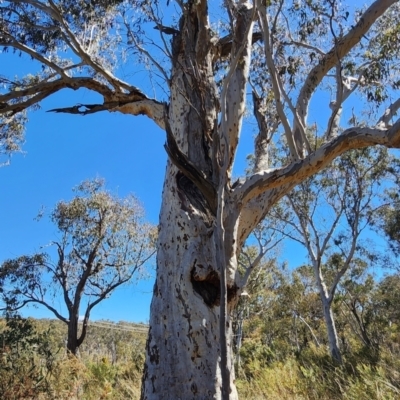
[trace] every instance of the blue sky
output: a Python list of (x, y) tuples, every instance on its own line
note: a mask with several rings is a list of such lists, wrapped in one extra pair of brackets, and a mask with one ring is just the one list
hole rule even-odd
[[(84, 116), (50, 113), (45, 111), (54, 108), (66, 107), (81, 103), (94, 103), (103, 101), (100, 97), (86, 90), (73, 91), (65, 90), (45, 100), (41, 105), (41, 110), (29, 113), (24, 153), (13, 155), (10, 166), (0, 168), (0, 261), (35, 252), (55, 238), (56, 230), (46, 217), (39, 222), (34, 219), (41, 208), (50, 211), (57, 201), (70, 199), (73, 195), (71, 189), (85, 179), (97, 177), (105, 177), (108, 189), (122, 197), (132, 192), (143, 203), (148, 221), (157, 224), (161, 201), (161, 194), (167, 156), (164, 149), (165, 135), (154, 123), (145, 117), (135, 117), (107, 112)], [(148, 321), (153, 281), (149, 280), (120, 288), (92, 311), (92, 319), (103, 319), (142, 322)], [(16, 75), (20, 77), (33, 70), (35, 64), (27, 58), (11, 54), (0, 53), (0, 72), (12, 77)], [(242, 134), (235, 170), (236, 175), (242, 174), (246, 164), (246, 155), (253, 151), (253, 137), (256, 127), (250, 123)], [(153, 92), (144, 78), (143, 67), (136, 75), (121, 67), (122, 78), (148, 92), (150, 96)], [(314, 113), (319, 118), (327, 114), (330, 92), (324, 92), (312, 105)], [(295, 266), (305, 260), (302, 248), (291, 246), (285, 257), (292, 255)], [(53, 318), (52, 314), (43, 308), (35, 309), (31, 308), (24, 311), (24, 315)], [(62, 310), (62, 301), (54, 305)]]
[[(115, 113), (101, 113), (84, 117), (65, 114), (46, 113), (48, 109), (101, 100), (86, 90), (75, 92), (66, 89), (43, 102), (41, 110), (30, 113), (23, 154), (14, 154), (9, 166), (0, 168), (0, 183), (1, 187), (0, 206), (0, 261), (39, 250), (40, 246), (45, 245), (55, 238), (56, 230), (46, 217), (39, 222), (33, 220), (43, 206), (48, 211), (60, 200), (69, 200), (73, 194), (71, 189), (82, 181), (97, 176), (105, 178), (108, 189), (122, 197), (132, 193), (139, 198), (146, 211), (146, 218), (155, 225), (158, 219), (166, 160), (166, 155), (163, 145), (165, 141), (164, 134), (154, 123), (144, 117), (133, 117)], [(109, 299), (93, 310), (92, 319), (143, 321), (148, 319), (152, 287), (152, 282), (148, 281), (120, 289)], [(24, 73), (25, 68), (32, 68), (33, 64), (23, 58), (6, 54), (0, 54), (0, 65), (8, 71), (12, 70), (14, 74)], [(41, 309), (27, 309), (24, 314), (40, 317), (52, 317), (51, 313)]]
[[(105, 178), (108, 189), (122, 197), (132, 193), (140, 200), (146, 211), (146, 218), (157, 225), (161, 201), (161, 195), (167, 156), (163, 146), (165, 142), (165, 133), (146, 117), (137, 117), (107, 112), (84, 116), (50, 113), (45, 111), (53, 108), (70, 106), (80, 103), (102, 102), (100, 97), (86, 90), (65, 90), (45, 100), (38, 111), (30, 112), (23, 152), (12, 155), (10, 166), (0, 167), (0, 261), (37, 251), (56, 237), (57, 233), (55, 228), (46, 217), (36, 221), (39, 210), (43, 208), (49, 212), (58, 200), (69, 200), (73, 195), (71, 189), (85, 179), (97, 177)], [(123, 287), (113, 293), (111, 297), (93, 309), (91, 316), (93, 320), (102, 319), (142, 322), (148, 321), (153, 281), (152, 279)], [(10, 54), (0, 53), (1, 72), (12, 76), (22, 76), (36, 67), (28, 58)], [(236, 166), (237, 173), (241, 173), (245, 166), (245, 156), (252, 151), (253, 131), (243, 132), (239, 161)], [(52, 318), (52, 313), (43, 308), (25, 308), (23, 315)], [(62, 299), (53, 305), (63, 310)], [(139, 86), (140, 78), (133, 78), (132, 83)]]

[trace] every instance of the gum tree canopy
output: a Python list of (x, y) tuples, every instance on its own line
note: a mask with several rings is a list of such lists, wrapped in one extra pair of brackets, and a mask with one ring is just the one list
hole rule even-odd
[[(57, 230), (56, 238), (44, 247), (53, 247), (53, 252), (42, 251), (32, 255), (23, 255), (6, 261), (0, 265), (0, 301), (5, 307), (6, 315), (13, 316), (15, 312), (29, 304), (43, 305), (68, 327), (66, 349), (75, 356), (86, 337), (88, 325), (93, 308), (106, 299), (119, 287), (142, 277), (146, 270), (145, 265), (154, 253), (154, 227), (144, 221), (142, 208), (133, 196), (121, 199), (106, 191), (104, 180), (98, 178), (85, 181), (72, 190), (76, 193), (72, 201), (59, 201), (50, 214), (50, 218)], [(55, 297), (65, 304), (64, 310), (54, 307)], [(80, 317), (82, 324), (79, 328)]]
[[(166, 147), (169, 157), (165, 178), (158, 238), (157, 276), (154, 288), (142, 392), (142, 399), (184, 399), (237, 398), (232, 367), (231, 311), (238, 299), (248, 274), (240, 275), (237, 268), (237, 257), (246, 239), (272, 206), (296, 185), (325, 167), (346, 150), (375, 145), (400, 148), (400, 121), (394, 117), (400, 106), (398, 87), (400, 11), (396, 0), (376, 0), (363, 9), (334, 0), (269, 0), (209, 2), (205, 0), (171, 1), (121, 0), (2, 0), (0, 4), (0, 43), (2, 48), (28, 54), (40, 72), (18, 80), (2, 76), (0, 138), (3, 152), (14, 150), (20, 141), (26, 111), (59, 90), (86, 88), (103, 96), (102, 104), (71, 105), (51, 111), (78, 114), (94, 113), (105, 110), (135, 115), (145, 114), (166, 132)], [(232, 169), (241, 132), (245, 124), (258, 126), (254, 150), (254, 171), (244, 179), (233, 180)], [(159, 100), (151, 98), (132, 83), (118, 79), (118, 65), (123, 62), (135, 69), (139, 61), (150, 67), (149, 73), (163, 84)], [(279, 163), (273, 156), (277, 145), (287, 156)]]

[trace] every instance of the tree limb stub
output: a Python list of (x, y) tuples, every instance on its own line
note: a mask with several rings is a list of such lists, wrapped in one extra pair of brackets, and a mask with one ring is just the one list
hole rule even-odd
[(80, 104), (70, 107), (50, 109), (46, 112), (65, 113), (83, 115), (93, 114), (102, 111), (109, 111), (114, 112), (118, 111), (122, 113), (134, 115), (145, 115), (156, 122), (161, 129), (165, 129), (163, 114), (164, 104), (153, 100), (149, 99), (135, 102), (128, 101), (126, 102), (116, 101), (106, 102), (102, 104)]
[[(231, 55), (232, 46), (233, 42), (232, 35), (227, 35), (219, 40), (216, 45), (219, 50), (219, 58), (221, 59), (225, 59)], [(262, 40), (262, 32), (253, 32), (252, 35), (252, 44)]]
[(163, 33), (167, 35), (174, 35), (179, 33), (179, 30), (178, 30), (174, 28), (162, 25), (157, 25), (156, 27), (155, 25), (153, 29), (158, 30)]

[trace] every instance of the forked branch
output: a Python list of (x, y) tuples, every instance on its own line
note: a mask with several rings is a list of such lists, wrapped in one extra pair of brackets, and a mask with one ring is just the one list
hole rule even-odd
[(385, 13), (387, 9), (399, 0), (376, 0), (360, 17), (356, 25), (351, 28), (347, 34), (340, 38), (332, 48), (325, 56), (321, 57), (320, 61), (309, 73), (300, 91), (296, 107), (299, 116), (303, 126), (306, 126), (308, 108), (311, 97), (323, 79), (331, 69), (357, 45), (375, 22)]

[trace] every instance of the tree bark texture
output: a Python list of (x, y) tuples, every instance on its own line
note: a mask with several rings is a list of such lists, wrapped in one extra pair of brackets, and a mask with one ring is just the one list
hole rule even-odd
[[(158, 269), (151, 307), (150, 330), (146, 348), (147, 358), (143, 380), (142, 399), (219, 399), (221, 390), (219, 312), (220, 289), (218, 272), (216, 270), (215, 252), (212, 238), (213, 230), (195, 210), (185, 210), (185, 204), (190, 205), (187, 192), (191, 188), (183, 188), (178, 185), (179, 172), (169, 162), (163, 196), (163, 205), (160, 218), (159, 249), (157, 260)], [(232, 376), (231, 399), (237, 398)], [(229, 320), (228, 338), (231, 342), (231, 324)], [(232, 360), (232, 353), (227, 356)], [(228, 350), (232, 348), (229, 342)], [(229, 300), (233, 304), (234, 298)]]
[[(205, 179), (211, 182), (216, 180), (214, 167), (211, 160), (212, 149), (217, 123), (218, 102), (212, 67), (212, 48), (208, 37), (209, 31), (201, 7), (194, 8), (181, 23), (180, 33), (175, 35), (172, 43), (174, 62), (172, 75), (170, 104), (166, 111), (166, 128), (169, 139), (166, 147), (170, 157), (167, 167), (162, 200), (159, 229), (157, 263), (157, 274), (151, 306), (150, 328), (146, 349), (146, 362), (143, 376), (142, 399), (176, 399), (220, 399), (222, 380), (221, 374), (220, 321), (220, 270), (217, 264), (214, 240), (215, 208), (217, 201), (215, 191), (206, 196), (198, 187)], [(231, 324), (228, 316), (227, 326), (228, 350), (228, 364), (232, 363)], [(228, 307), (232, 308), (236, 298), (236, 291), (228, 289)], [(232, 373), (230, 379), (230, 399), (237, 399)], [(197, 174), (202, 176), (190, 176), (190, 171)]]

